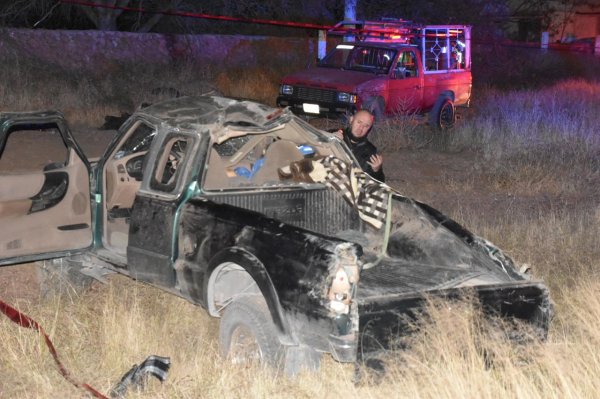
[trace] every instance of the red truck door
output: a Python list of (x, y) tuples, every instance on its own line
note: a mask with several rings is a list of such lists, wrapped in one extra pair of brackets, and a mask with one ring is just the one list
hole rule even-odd
[(407, 49), (400, 52), (396, 64), (390, 71), (390, 77), (388, 85), (388, 99), (386, 109), (386, 114), (408, 114), (417, 111), (421, 108), (423, 93), (423, 81), (422, 70), (419, 66), (419, 60), (416, 53), (413, 49)]

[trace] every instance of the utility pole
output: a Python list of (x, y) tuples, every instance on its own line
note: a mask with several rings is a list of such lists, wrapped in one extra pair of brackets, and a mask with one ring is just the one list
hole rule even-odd
[[(344, 15), (344, 21), (356, 21), (356, 9), (358, 0), (345, 0)], [(318, 48), (317, 57), (320, 61), (326, 54), (326, 31), (322, 30), (318, 32)], [(354, 36), (353, 35), (347, 36), (345, 38), (346, 41), (354, 41)]]
[[(356, 21), (356, 9), (358, 0), (345, 0), (344, 16), (344, 20), (347, 21)], [(344, 36), (344, 41), (354, 41), (354, 35), (350, 35), (345, 37)]]
[(356, 9), (358, 0), (345, 0), (344, 20), (348, 21), (352, 21), (356, 20)]

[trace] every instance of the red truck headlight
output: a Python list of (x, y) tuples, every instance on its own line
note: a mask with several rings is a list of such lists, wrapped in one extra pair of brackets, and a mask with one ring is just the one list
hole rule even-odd
[(280, 94), (287, 95), (292, 95), (294, 90), (292, 85), (283, 84), (281, 85), (280, 86)]
[(351, 103), (356, 103), (356, 95), (344, 92), (340, 92), (337, 94), (337, 98), (338, 102)]

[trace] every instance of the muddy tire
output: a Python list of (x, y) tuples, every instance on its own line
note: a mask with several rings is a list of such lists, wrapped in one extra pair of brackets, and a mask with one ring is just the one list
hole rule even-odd
[(436, 129), (441, 130), (446, 130), (451, 128), (454, 126), (456, 119), (456, 114), (454, 105), (451, 99), (447, 97), (439, 97), (430, 113), (429, 118), (430, 125)]
[(284, 356), (284, 348), (280, 341), (277, 328), (272, 320), (267, 304), (261, 296), (254, 295), (239, 297), (232, 303), (226, 307), (220, 323), (219, 342), (222, 356), (236, 364), (255, 364), (272, 367), (277, 370), (281, 370)]
[(42, 297), (50, 297), (56, 295), (79, 295), (91, 286), (95, 279), (82, 273), (83, 263), (78, 257), (65, 257), (48, 260), (38, 262), (38, 278), (40, 286), (40, 293)]

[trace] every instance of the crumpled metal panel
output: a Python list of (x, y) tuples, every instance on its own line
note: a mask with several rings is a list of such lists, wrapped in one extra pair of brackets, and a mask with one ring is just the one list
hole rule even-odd
[[(360, 334), (358, 354), (366, 357), (373, 353), (381, 352), (390, 349), (402, 347), (401, 338), (410, 333), (415, 327), (410, 325), (419, 317), (426, 306), (428, 299), (427, 295), (448, 300), (459, 300), (464, 297), (466, 290), (453, 288), (452, 289), (424, 292), (407, 295), (387, 295), (375, 296), (359, 301)], [(534, 329), (540, 339), (545, 339), (548, 331), (548, 326), (553, 315), (553, 307), (549, 298), (548, 290), (542, 283), (525, 281), (477, 287), (473, 287), (470, 291), (478, 301), (485, 315), (492, 316), (501, 316), (507, 319), (515, 319), (529, 323)]]
[(158, 120), (170, 127), (195, 131), (201, 134), (211, 132), (214, 141), (221, 142), (230, 137), (235, 137), (240, 135), (267, 132), (278, 128), (283, 124), (289, 121), (292, 114), (286, 110), (275, 108), (249, 101), (242, 101), (216, 96), (208, 96), (206, 97), (182, 97), (149, 106), (138, 111), (137, 114)]
[[(358, 298), (373, 296), (415, 292), (437, 288), (441, 285), (447, 285), (452, 282), (457, 283), (483, 274), (480, 270), (465, 270), (457, 268), (451, 268), (437, 265), (402, 262), (390, 258), (386, 258), (375, 267), (361, 271), (361, 283), (358, 292)], [(504, 280), (509, 281), (508, 277)]]

